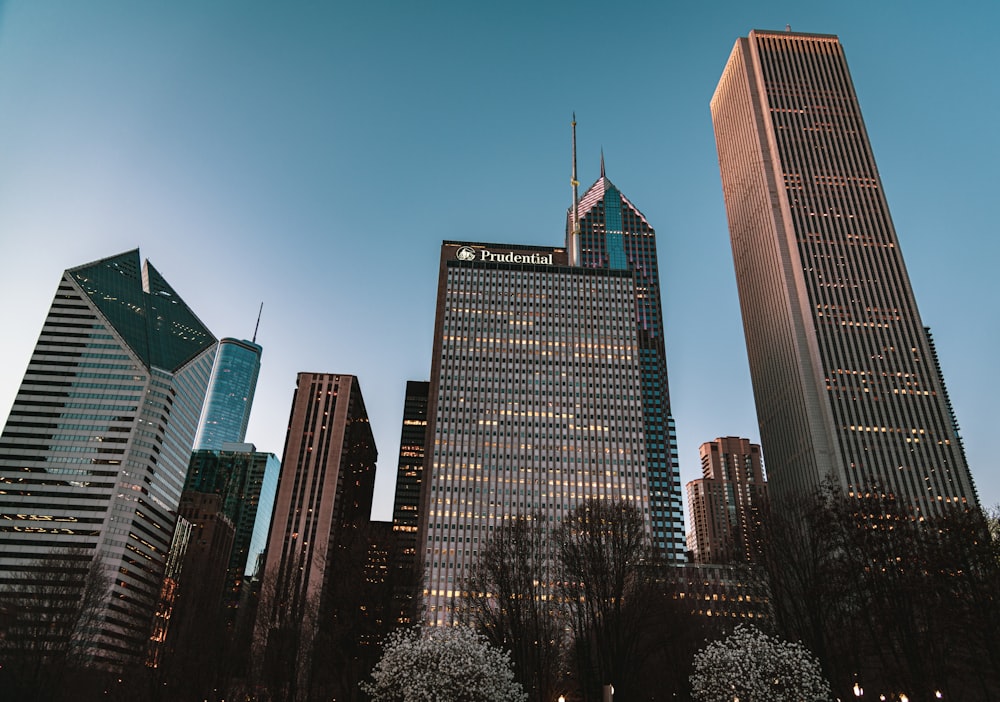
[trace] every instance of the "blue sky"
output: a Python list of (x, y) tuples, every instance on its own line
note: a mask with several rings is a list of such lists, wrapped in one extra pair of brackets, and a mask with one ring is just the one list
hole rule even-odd
[(597, 178), (602, 146), (609, 176), (657, 229), (672, 397), (685, 482), (699, 475), (698, 444), (724, 434), (758, 438), (708, 104), (734, 41), (754, 27), (838, 34), (843, 41), (924, 323), (932, 328), (983, 504), (1000, 504), (1000, 477), (988, 437), (1000, 426), (995, 365), (1000, 339), (995, 260), (1000, 252), (994, 207), (998, 186), (1000, 89), (995, 70), (997, 3), (845, 2), (453, 2), (226, 2), (26, 0), (0, 3), (0, 330), (0, 423), (9, 410), (62, 270), (139, 246), (216, 336), (250, 337), (261, 300), (263, 363), (248, 439), (280, 456), (297, 371), (345, 372), (359, 376), (380, 453), (375, 517), (389, 518), (405, 380), (429, 377), (438, 250), (443, 238), (561, 246), (570, 192), (570, 115), (577, 111), (580, 176), (584, 189)]

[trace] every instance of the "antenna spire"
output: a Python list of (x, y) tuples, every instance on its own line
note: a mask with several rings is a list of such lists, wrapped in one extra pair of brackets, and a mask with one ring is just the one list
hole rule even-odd
[(263, 303), (262, 301), (259, 310), (258, 317), (253, 336), (252, 343), (256, 343), (256, 338), (259, 327), (260, 320), (262, 313)]
[(603, 147), (601, 147), (600, 172), (601, 179), (605, 177), (605, 161), (604, 156)]
[(580, 254), (579, 249), (580, 245), (579, 206), (579, 194), (578, 189), (579, 183), (577, 175), (576, 119), (574, 110), (572, 121), (572, 174), (571, 183), (573, 190), (572, 226), (569, 250), (570, 256), (570, 265), (575, 266), (580, 266)]

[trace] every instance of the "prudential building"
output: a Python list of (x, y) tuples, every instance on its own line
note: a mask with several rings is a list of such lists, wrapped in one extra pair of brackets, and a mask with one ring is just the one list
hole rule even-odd
[(424, 619), (433, 625), (452, 623), (455, 603), (483, 547), (513, 517), (531, 515), (552, 530), (581, 502), (592, 497), (632, 502), (644, 515), (652, 543), (670, 559), (683, 554), (683, 524), (675, 441), (668, 396), (654, 233), (642, 215), (604, 176), (581, 197), (567, 229), (567, 246), (555, 248), (447, 240), (442, 244), (428, 416), (428, 448), (420, 511), (419, 551), (422, 560)]

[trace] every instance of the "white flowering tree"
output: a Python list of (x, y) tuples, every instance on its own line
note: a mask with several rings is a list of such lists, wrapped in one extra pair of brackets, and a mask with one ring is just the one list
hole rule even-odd
[(398, 630), (387, 637), (381, 658), (371, 673), (372, 681), (361, 686), (374, 702), (524, 702), (526, 695), (514, 678), (508, 654), (489, 645), (486, 639), (468, 627), (440, 627), (442, 628)]
[(772, 638), (755, 628), (740, 624), (728, 638), (709, 644), (696, 655), (694, 661), (694, 673), (691, 677), (693, 699), (697, 702), (823, 702), (831, 699), (830, 685), (824, 678), (819, 662), (811, 652), (799, 643), (792, 643)]

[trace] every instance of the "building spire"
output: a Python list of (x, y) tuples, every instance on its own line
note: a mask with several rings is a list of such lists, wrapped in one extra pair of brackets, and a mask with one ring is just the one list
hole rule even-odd
[(601, 147), (600, 173), (600, 177), (603, 179), (605, 176), (605, 162), (604, 158), (603, 147)]
[(256, 338), (259, 327), (260, 320), (262, 313), (263, 303), (262, 301), (259, 310), (258, 317), (252, 341), (252, 343), (256, 343)]
[(580, 232), (579, 221), (579, 199), (577, 169), (576, 126), (576, 119), (574, 110), (572, 121), (572, 172), (571, 183), (573, 190), (572, 227), (569, 245), (570, 266), (580, 266), (579, 245)]

